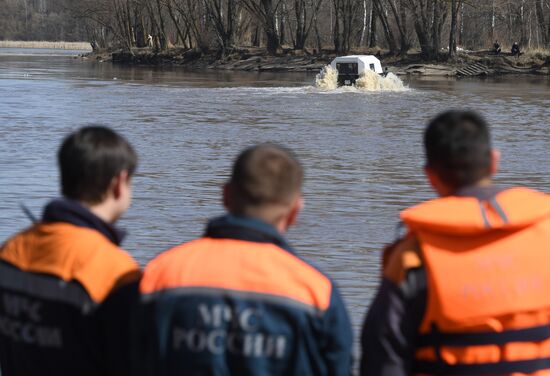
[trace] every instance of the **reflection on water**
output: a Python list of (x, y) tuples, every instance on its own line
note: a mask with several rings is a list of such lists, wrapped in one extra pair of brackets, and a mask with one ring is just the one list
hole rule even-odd
[(0, 52), (0, 239), (29, 224), (18, 204), (23, 201), (37, 215), (46, 201), (58, 194), (55, 154), (61, 139), (67, 132), (88, 123), (109, 124), (129, 138), (140, 154), (139, 171), (135, 178), (135, 202), (120, 224), (131, 230), (125, 246), (143, 264), (161, 251), (178, 243), (200, 236), (207, 218), (222, 213), (220, 189), (230, 170), (231, 161), (241, 149), (256, 142), (270, 141), (288, 145), (296, 151), (306, 169), (305, 195), (306, 205), (298, 226), (290, 231), (289, 238), (302, 255), (330, 273), (342, 289), (357, 328), (378, 284), (380, 248), (393, 239), (399, 210), (433, 195), (422, 176), (423, 158), (421, 144), (422, 129), (428, 118), (446, 108), (466, 107), (481, 111), (493, 125), (494, 139), (503, 156), (499, 183), (528, 185), (550, 192), (549, 136), (550, 110), (550, 80), (541, 77), (485, 80), (409, 80), (410, 91), (382, 93), (320, 91), (312, 87), (314, 75), (269, 73), (191, 72), (176, 68), (121, 67), (48, 54), (20, 56)]

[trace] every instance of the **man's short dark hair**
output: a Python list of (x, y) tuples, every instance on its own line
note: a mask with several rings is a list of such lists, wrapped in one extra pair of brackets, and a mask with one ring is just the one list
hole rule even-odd
[(137, 156), (131, 145), (121, 136), (109, 128), (101, 126), (87, 126), (69, 135), (63, 142), (58, 154), (58, 161), (60, 169), (62, 192), (65, 197), (91, 204), (97, 204), (103, 200), (113, 178), (126, 169), (131, 177), (137, 167)]
[(490, 175), (491, 159), (491, 146), (489, 128), (483, 117), (474, 112), (453, 110), (442, 113), (437, 116), (428, 124), (424, 136), (424, 143), (428, 167), (434, 171), (444, 183), (455, 189), (475, 184)]
[(280, 146), (266, 143), (257, 145), (244, 150), (239, 156), (234, 164), (231, 178), (229, 182), (232, 202), (230, 210), (238, 215), (245, 212), (247, 208), (269, 205), (286, 205), (291, 204), (293, 200), (300, 191), (303, 179), (303, 170), (300, 164), (291, 151)]

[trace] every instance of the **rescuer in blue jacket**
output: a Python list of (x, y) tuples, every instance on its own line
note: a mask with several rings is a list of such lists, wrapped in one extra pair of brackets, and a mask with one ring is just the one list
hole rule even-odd
[(288, 151), (273, 145), (263, 144), (245, 150), (236, 160), (231, 178), (224, 188), (224, 203), (230, 214), (209, 221), (204, 237), (176, 247), (160, 255), (147, 266), (140, 287), (143, 304), (142, 372), (152, 375), (349, 375), (351, 370), (352, 333), (347, 313), (337, 288), (329, 278), (299, 257), (282, 236), (295, 222), (302, 205), (301, 189), (303, 174), (300, 164)]

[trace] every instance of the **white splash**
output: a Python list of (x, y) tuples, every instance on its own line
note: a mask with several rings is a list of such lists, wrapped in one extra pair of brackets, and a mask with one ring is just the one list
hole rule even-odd
[(365, 70), (357, 80), (355, 86), (359, 89), (365, 91), (401, 91), (406, 89), (402, 81), (398, 77), (391, 73), (390, 73), (385, 77), (378, 74), (373, 71), (369, 70)]
[(315, 86), (320, 89), (325, 90), (333, 90), (337, 88), (338, 71), (330, 65), (325, 65), (317, 75), (315, 81)]
[[(354, 86), (358, 91), (404, 91), (408, 89), (401, 80), (394, 73), (389, 73), (384, 77), (370, 70), (365, 70), (357, 80)], [(338, 71), (327, 64), (316, 77), (315, 81), (315, 85), (318, 89), (325, 90), (334, 90), (338, 88), (337, 82), (338, 76)]]

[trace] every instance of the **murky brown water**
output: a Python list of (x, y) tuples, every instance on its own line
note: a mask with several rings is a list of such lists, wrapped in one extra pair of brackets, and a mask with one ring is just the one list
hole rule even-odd
[(306, 168), (305, 198), (306, 206), (298, 226), (288, 234), (289, 239), (305, 258), (319, 265), (333, 277), (341, 287), (357, 330), (378, 283), (380, 250), (383, 244), (393, 239), (399, 210), (433, 195), (422, 176), (421, 134), (426, 120), (439, 111), (453, 107), (468, 107), (482, 112), (493, 123), (494, 142), (503, 154), (499, 183), (529, 185), (550, 193), (550, 79), (539, 77), (480, 80), (409, 80), (410, 91), (393, 93), (351, 92), (321, 92), (311, 87), (315, 75), (211, 72), (190, 72), (179, 69), (128, 68), (77, 60), (48, 51), (0, 50), (0, 240), (27, 225), (28, 220), (18, 207), (23, 202), (38, 215), (43, 205), (58, 194), (58, 186), (55, 153), (61, 139), (67, 132), (88, 123), (103, 123), (120, 130), (136, 147), (142, 160), (135, 181), (135, 199), (131, 209), (120, 223), (131, 231), (124, 246), (143, 264), (166, 248), (201, 235), (206, 220), (223, 212), (220, 187), (229, 173), (232, 160), (242, 148), (261, 141), (277, 142), (294, 148)]

